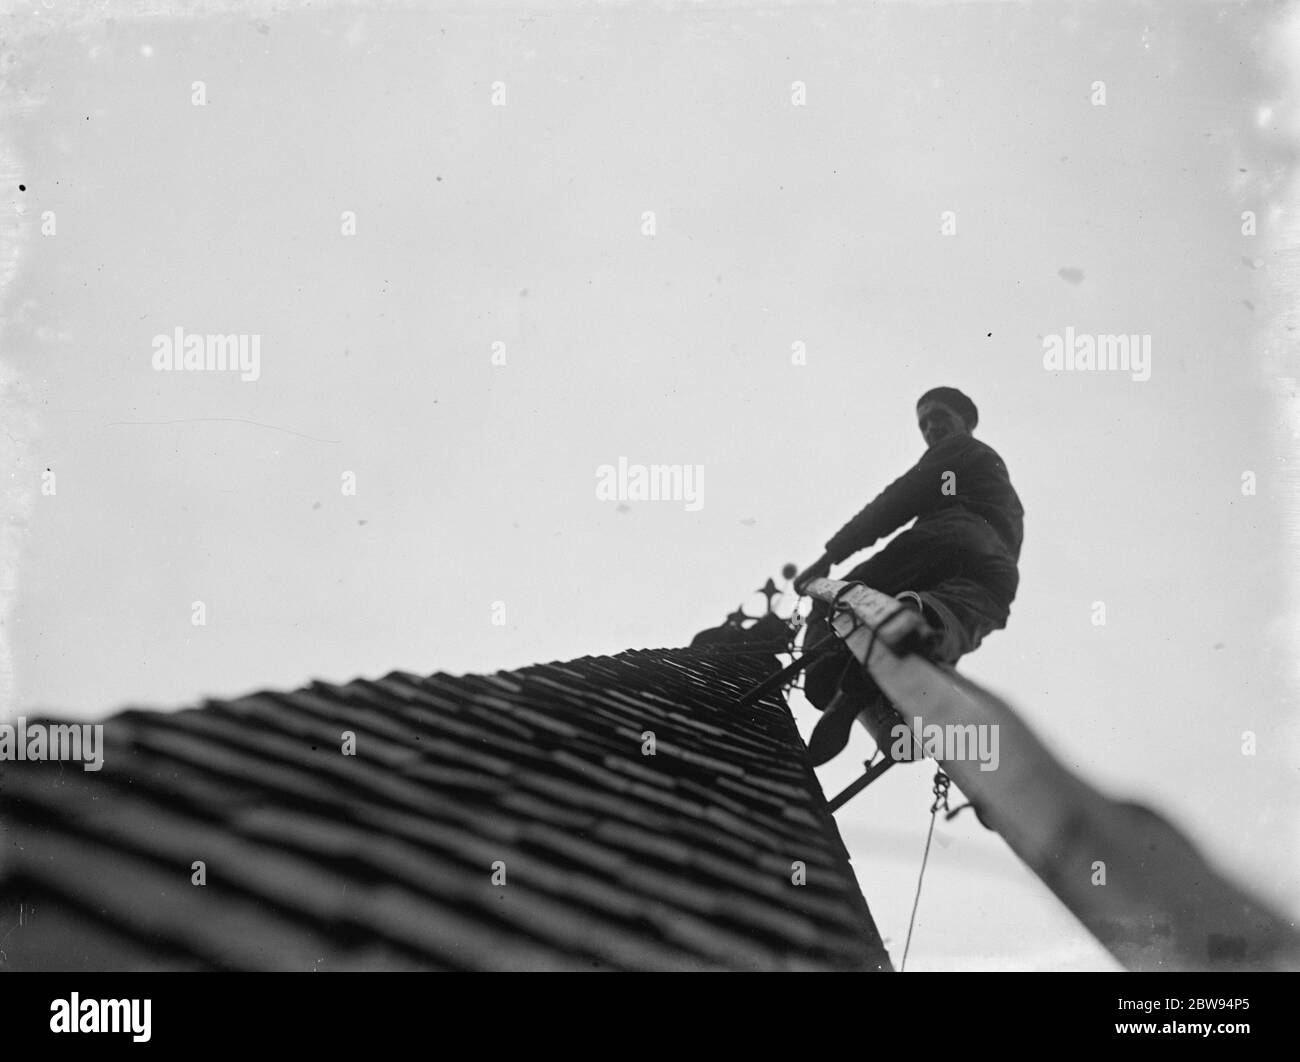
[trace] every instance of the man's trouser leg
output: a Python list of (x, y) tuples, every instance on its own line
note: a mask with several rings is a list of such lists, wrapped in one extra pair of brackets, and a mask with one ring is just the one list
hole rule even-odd
[[(895, 539), (885, 549), (852, 569), (844, 576), (844, 581), (859, 581), (871, 588), (891, 596), (909, 588), (910, 584), (924, 581), (919, 561), (925, 554), (908, 543), (917, 537), (909, 530)], [(846, 649), (811, 664), (805, 673), (804, 688), (805, 696), (816, 707), (823, 711), (828, 708), (843, 679), (857, 692), (863, 703), (879, 694), (875, 685), (859, 666), (855, 675), (845, 675), (845, 663), (851, 656)], [(829, 623), (830, 608), (822, 601), (815, 601), (806, 624), (807, 631), (803, 647), (806, 651), (827, 637), (835, 637)]]
[[(846, 675), (846, 666), (849, 655), (842, 645), (813, 663), (805, 670), (803, 684), (804, 693), (809, 702), (823, 712), (829, 706)], [(829, 608), (820, 601), (815, 601), (805, 626), (806, 632), (802, 650), (806, 653), (815, 646), (825, 644), (827, 639), (838, 641), (829, 624)]]
[(1014, 568), (1008, 572), (996, 571), (981, 577), (958, 576), (944, 580), (932, 588), (919, 590), (923, 616), (934, 629), (942, 632), (942, 639), (933, 652), (933, 659), (941, 663), (954, 664), (963, 656), (975, 650), (991, 632), (1005, 627), (1018, 582)]
[[(933, 573), (951, 544), (945, 544), (933, 535), (909, 529), (893, 539), (881, 550), (843, 576), (846, 581), (859, 581), (873, 589), (892, 596), (902, 591), (936, 583)], [(842, 661), (833, 653), (828, 659), (810, 665), (805, 680), (805, 693), (811, 703), (823, 711), (827, 709), (838, 688), (843, 669)], [(818, 601), (808, 619), (808, 631), (804, 644), (805, 651), (824, 636), (831, 636), (828, 606)], [(868, 677), (864, 677), (863, 699), (878, 692)]]
[[(810, 666), (805, 679), (805, 696), (824, 712), (809, 739), (810, 758), (815, 767), (835, 757), (846, 746), (855, 720), (860, 721), (869, 731), (879, 748), (888, 749), (892, 743), (891, 732), (899, 717), (861, 662), (845, 647)], [(921, 601), (916, 595), (909, 594), (902, 599), (904, 605), (921, 611)]]
[[(979, 645), (988, 634), (1005, 626), (1019, 580), (1014, 565), (993, 564), (979, 576), (954, 576), (924, 590), (890, 589), (890, 578), (878, 565), (879, 555), (845, 576), (892, 595), (922, 612), (928, 623), (943, 636), (932, 657), (940, 663), (952, 664)], [(845, 649), (812, 663), (805, 675), (805, 694), (808, 700), (825, 713), (809, 739), (809, 749), (814, 766), (837, 756), (847, 742), (855, 718), (859, 717), (884, 752), (890, 750), (892, 727), (901, 719), (861, 664)], [(829, 608), (816, 601), (808, 622), (805, 651), (825, 637), (834, 637), (829, 624)]]

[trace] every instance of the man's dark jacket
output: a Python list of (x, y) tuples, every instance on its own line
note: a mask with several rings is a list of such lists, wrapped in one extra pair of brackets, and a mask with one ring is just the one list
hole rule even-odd
[(909, 571), (896, 573), (917, 589), (953, 576), (980, 578), (982, 573), (1015, 571), (1023, 538), (1023, 508), (1000, 457), (990, 446), (966, 434), (947, 437), (928, 449), (917, 464), (878, 495), (825, 544), (827, 553), (834, 564), (869, 546), (915, 517), (916, 525), (877, 555), (883, 562), (889, 553)]

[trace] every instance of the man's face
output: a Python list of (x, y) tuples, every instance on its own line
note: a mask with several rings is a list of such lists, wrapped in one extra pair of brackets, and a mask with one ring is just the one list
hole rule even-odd
[(943, 403), (931, 399), (920, 405), (917, 410), (918, 425), (929, 449), (942, 440), (958, 434), (969, 434), (969, 430), (960, 415)]

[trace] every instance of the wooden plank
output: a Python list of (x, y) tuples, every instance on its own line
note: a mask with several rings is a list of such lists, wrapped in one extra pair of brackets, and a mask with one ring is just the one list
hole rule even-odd
[[(918, 717), (923, 733), (933, 726), (962, 728), (948, 733), (970, 736), (983, 727), (995, 727), (998, 755), (994, 768), (972, 756), (938, 760), (943, 768), (989, 824), (1120, 962), (1132, 970), (1300, 970), (1300, 937), (1293, 925), (1210, 866), (1179, 831), (1149, 808), (1108, 798), (1065, 767), (1005, 702), (945, 665), (938, 665), (915, 653), (895, 653), (884, 626), (873, 640), (873, 624), (890, 624), (894, 599), (867, 588), (852, 587), (841, 598), (853, 616), (837, 616), (834, 626), (913, 730)], [(848, 584), (824, 579), (810, 583), (807, 593), (829, 603)]]

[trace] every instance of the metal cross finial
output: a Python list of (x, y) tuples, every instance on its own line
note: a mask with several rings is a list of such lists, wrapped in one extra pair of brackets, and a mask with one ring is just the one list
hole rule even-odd
[[(746, 601), (742, 601), (720, 626), (700, 632), (692, 641), (691, 645), (755, 643), (772, 644), (780, 643), (789, 646), (793, 641), (801, 624), (797, 611), (788, 617), (782, 616), (774, 606), (774, 599), (786, 594), (770, 576), (755, 593), (763, 595), (766, 602), (766, 609), (761, 615), (753, 615), (746, 610)], [(794, 565), (786, 565), (782, 573), (788, 580), (794, 569)]]

